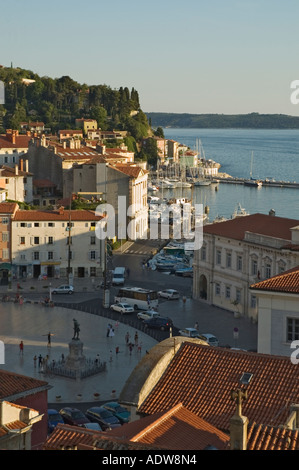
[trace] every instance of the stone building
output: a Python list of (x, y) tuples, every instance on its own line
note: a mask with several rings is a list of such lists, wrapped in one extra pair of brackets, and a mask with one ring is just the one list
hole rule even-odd
[(299, 252), (291, 248), (298, 243), (298, 235), (299, 231), (298, 220), (289, 219), (263, 214), (254, 214), (238, 217), (222, 222), (208, 224), (203, 227), (203, 248), (194, 252), (193, 279), (193, 298), (198, 299), (205, 299), (209, 303), (231, 311), (237, 315), (242, 314), (257, 319), (257, 310), (256, 295), (249, 290), (249, 286), (260, 280), (266, 279), (283, 272), (299, 264)]

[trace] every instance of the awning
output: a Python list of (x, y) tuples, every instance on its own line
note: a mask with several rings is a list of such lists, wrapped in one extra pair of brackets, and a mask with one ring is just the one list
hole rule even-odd
[(0, 266), (0, 270), (10, 270), (11, 268), (11, 263), (1, 263)]

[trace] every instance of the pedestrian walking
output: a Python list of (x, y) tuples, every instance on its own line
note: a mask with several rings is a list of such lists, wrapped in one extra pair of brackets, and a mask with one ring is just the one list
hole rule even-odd
[(137, 330), (134, 337), (135, 343), (136, 347), (138, 344), (138, 335)]
[(127, 346), (129, 343), (130, 336), (128, 331), (125, 336), (125, 339)]
[(36, 354), (33, 359), (34, 361), (34, 368), (36, 368), (37, 358)]
[(194, 326), (194, 327), (197, 331), (199, 328), (198, 322), (196, 322)]
[(23, 355), (24, 347), (23, 341), (21, 341), (19, 345), (20, 356), (21, 355)]
[(141, 353), (142, 346), (142, 342), (141, 341), (138, 345), (137, 352), (140, 353)]
[(119, 352), (119, 346), (117, 346), (115, 350), (116, 354), (116, 356)]
[(42, 359), (41, 353), (38, 358), (38, 366), (41, 367), (43, 358)]
[(133, 346), (133, 344), (131, 343), (129, 343), (129, 348), (130, 356), (132, 354)]

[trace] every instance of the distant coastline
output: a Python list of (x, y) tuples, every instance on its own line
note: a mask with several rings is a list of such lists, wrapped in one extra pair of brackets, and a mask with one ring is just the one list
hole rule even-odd
[(151, 112), (145, 112), (146, 115), (152, 127), (172, 128), (176, 128), (229, 129), (299, 129), (299, 117), (280, 114), (263, 114), (255, 113), (234, 115), (216, 114), (201, 114), (173, 113)]

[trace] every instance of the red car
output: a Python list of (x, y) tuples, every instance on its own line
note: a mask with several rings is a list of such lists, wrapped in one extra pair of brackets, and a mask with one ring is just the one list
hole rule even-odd
[(76, 426), (83, 426), (83, 424), (90, 423), (90, 421), (81, 410), (74, 408), (69, 407), (65, 407), (60, 410), (60, 412), (59, 412), (63, 419), (64, 423)]

